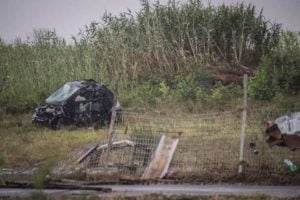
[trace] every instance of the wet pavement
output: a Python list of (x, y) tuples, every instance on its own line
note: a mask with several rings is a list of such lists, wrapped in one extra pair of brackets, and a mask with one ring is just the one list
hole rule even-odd
[(217, 195), (245, 195), (249, 196), (256, 195), (264, 195), (280, 197), (300, 197), (300, 186), (272, 186), (250, 185), (252, 186), (246, 185), (101, 185), (101, 187), (110, 188), (112, 189), (112, 192), (106, 193), (94, 191), (80, 190), (45, 190), (23, 189), (14, 189), (0, 188), (0, 197), (25, 196), (29, 196), (36, 192), (42, 192), (49, 195), (60, 196), (92, 195), (105, 196), (137, 196), (150, 194), (157, 193), (165, 195), (190, 195), (194, 196)]

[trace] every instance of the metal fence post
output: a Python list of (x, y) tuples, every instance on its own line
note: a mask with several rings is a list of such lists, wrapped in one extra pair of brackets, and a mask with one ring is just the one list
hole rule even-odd
[(114, 96), (114, 103), (112, 108), (112, 112), (110, 124), (109, 131), (107, 147), (107, 151), (105, 165), (105, 171), (109, 170), (108, 169), (109, 160), (111, 148), (112, 148), (113, 138), (115, 134), (116, 131), (115, 128), (116, 113), (117, 97), (116, 93)]
[(247, 91), (248, 75), (246, 74), (244, 74), (243, 79), (243, 104), (242, 121), (241, 127), (240, 140), (240, 151), (239, 158), (238, 173), (242, 173), (243, 171), (244, 148), (245, 138), (246, 121), (247, 111)]

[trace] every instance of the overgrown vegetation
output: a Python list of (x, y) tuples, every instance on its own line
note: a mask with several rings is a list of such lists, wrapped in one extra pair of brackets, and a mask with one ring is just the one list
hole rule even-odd
[(276, 96), (280, 91), (287, 91), (293, 93), (299, 91), (300, 87), (300, 33), (286, 32), (283, 33), (279, 44), (277, 48), (273, 49), (270, 53), (264, 56), (255, 75), (252, 79), (250, 85), (250, 91), (252, 96), (257, 99), (266, 100), (270, 100)]
[(50, 176), (51, 170), (55, 165), (59, 158), (58, 156), (49, 156), (45, 161), (33, 178), (33, 184), (36, 189), (40, 189), (44, 188), (45, 184), (47, 184), (48, 181)]
[(30, 40), (23, 41), (17, 39), (9, 45), (0, 39), (0, 97), (1, 113), (7, 112), (14, 113), (31, 109), (65, 81), (91, 78), (109, 85), (113, 89), (118, 86), (119, 97), (125, 107), (159, 105), (167, 103), (182, 102), (194, 109), (195, 105), (205, 105), (209, 109), (218, 105), (224, 106), (224, 102), (230, 102), (241, 94), (240, 75), (219, 80), (216, 76), (222, 72), (235, 73), (247, 66), (252, 71), (256, 71), (250, 85), (250, 91), (253, 97), (257, 99), (270, 100), (283, 90), (299, 91), (299, 33), (283, 32), (279, 24), (273, 24), (263, 17), (263, 13), (252, 5), (238, 4), (230, 6), (203, 6), (199, 0), (181, 4), (171, 1), (165, 6), (158, 3), (151, 5), (145, 0), (140, 11), (134, 14), (129, 10), (115, 17), (106, 12), (100, 23), (92, 23), (77, 37), (73, 37), (73, 44), (68, 44), (53, 31), (47, 30), (34, 30)]
[[(112, 89), (118, 88), (118, 97), (125, 108), (144, 107), (158, 107), (161, 114), (169, 116), (179, 110), (180, 120), (175, 125), (185, 125), (184, 131), (189, 133), (195, 124), (199, 125), (199, 118), (194, 124), (188, 121), (181, 111), (193, 112), (219, 110), (224, 110), (231, 106), (239, 107), (241, 103), (242, 91), (241, 79), (246, 65), (250, 74), (249, 92), (255, 103), (249, 103), (249, 111), (266, 110), (274, 111), (274, 115), (255, 116), (254, 119), (262, 121), (267, 117), (273, 119), (278, 116), (277, 110), (296, 111), (300, 106), (299, 98), (300, 74), (300, 33), (282, 31), (279, 24), (272, 24), (252, 5), (238, 4), (231, 6), (205, 7), (199, 2), (190, 1), (184, 4), (178, 4), (172, 1), (166, 5), (155, 4), (151, 6), (144, 0), (141, 9), (136, 15), (129, 11), (116, 16), (105, 14), (100, 23), (91, 23), (78, 37), (74, 37), (72, 44), (67, 43), (52, 30), (34, 30), (30, 40), (23, 41), (16, 39), (11, 45), (0, 39), (0, 160), (0, 168), (12, 167), (17, 168), (41, 167), (34, 181), (35, 187), (42, 188), (56, 159), (52, 156), (57, 154), (60, 158), (82, 145), (104, 137), (107, 130), (96, 131), (83, 129), (52, 131), (46, 129), (33, 127), (30, 121), (30, 114), (10, 115), (32, 109), (54, 90), (66, 81), (91, 78), (106, 84)], [(221, 125), (219, 130), (202, 125), (203, 131), (197, 130), (197, 134), (204, 132), (210, 135), (223, 131), (231, 137), (238, 129), (232, 126), (224, 127), (224, 122), (214, 121), (212, 123)], [(158, 140), (153, 134), (145, 131), (130, 138), (140, 145), (147, 147), (141, 136), (148, 135), (148, 142)], [(258, 123), (249, 127), (249, 133), (260, 135), (262, 129)], [(264, 106), (266, 101), (272, 101), (268, 106)], [(160, 125), (169, 128), (165, 122)], [(234, 119), (228, 118), (226, 123)], [(162, 118), (156, 119), (162, 123)], [(85, 178), (85, 174), (78, 174)]]
[(64, 158), (74, 150), (88, 143), (93, 142), (106, 136), (106, 130), (100, 130), (96, 131), (92, 130), (80, 129), (72, 130), (71, 128), (58, 131), (54, 131), (44, 128), (36, 128), (31, 124), (30, 115), (23, 115), (6, 115), (5, 119), (0, 122), (1, 129), (0, 134), (1, 141), (0, 144), (0, 168), (12, 167), (15, 168), (29, 168), (43, 166), (45, 167), (41, 169), (40, 177), (36, 177), (41, 183), (48, 170), (56, 159), (52, 159), (55, 154), (55, 158)]

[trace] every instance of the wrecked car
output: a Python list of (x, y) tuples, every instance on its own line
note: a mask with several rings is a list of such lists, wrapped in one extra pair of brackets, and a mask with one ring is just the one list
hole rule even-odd
[(295, 150), (300, 149), (300, 112), (296, 112), (296, 113), (291, 114), (291, 116), (286, 115), (278, 118), (273, 122), (275, 123), (269, 122), (268, 121), (268, 126), (266, 130), (265, 131), (267, 138), (266, 142), (272, 146), (273, 145), (287, 147), (292, 150)]
[[(114, 104), (114, 94), (104, 85), (91, 79), (87, 80), (72, 81), (66, 83), (47, 98), (44, 103), (37, 107), (32, 117), (33, 124), (47, 126), (53, 129), (60, 129), (62, 125), (75, 125), (78, 127), (87, 127), (91, 126), (98, 128), (110, 122), (113, 104)], [(117, 119), (120, 119), (122, 114), (122, 109), (119, 102), (116, 103)]]

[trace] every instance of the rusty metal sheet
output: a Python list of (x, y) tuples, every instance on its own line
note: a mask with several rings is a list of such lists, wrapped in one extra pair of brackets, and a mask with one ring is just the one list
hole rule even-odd
[(145, 170), (142, 176), (142, 179), (150, 179), (163, 178), (167, 172), (172, 159), (174, 154), (179, 140), (178, 137), (172, 136), (167, 136), (163, 135), (160, 140), (160, 141), (152, 158), (151, 161)]

